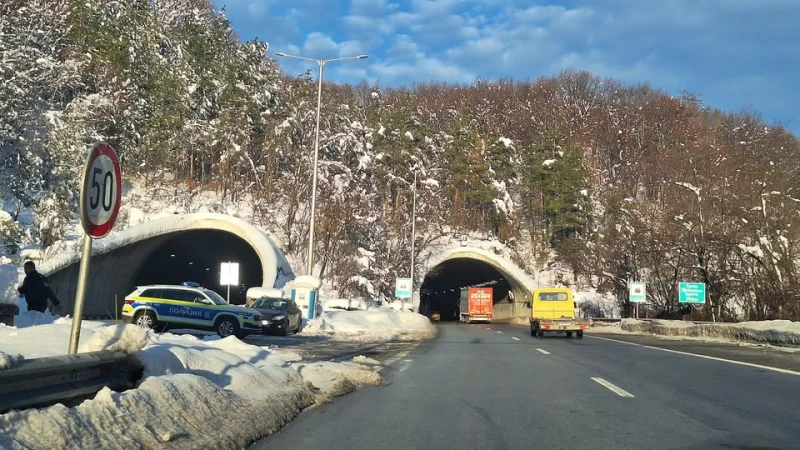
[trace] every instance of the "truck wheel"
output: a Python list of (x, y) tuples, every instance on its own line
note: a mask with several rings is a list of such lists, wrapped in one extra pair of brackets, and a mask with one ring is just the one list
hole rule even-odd
[(567, 331), (569, 332), (566, 332), (566, 337), (568, 338), (572, 338), (573, 334), (571, 331)]
[(582, 339), (583, 337), (583, 330), (579, 330), (581, 331), (577, 331), (577, 337), (578, 339)]
[(536, 336), (536, 332), (534, 328), (533, 327), (532, 325), (530, 328), (530, 333), (532, 337)]

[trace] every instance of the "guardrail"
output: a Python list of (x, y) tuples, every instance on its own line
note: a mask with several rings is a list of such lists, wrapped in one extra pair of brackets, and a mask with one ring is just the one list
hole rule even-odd
[(135, 356), (119, 353), (102, 351), (24, 360), (6, 370), (0, 370), (0, 415), (10, 410), (43, 407), (59, 403), (69, 406), (94, 395), (105, 386), (117, 391), (122, 391), (133, 388), (143, 375), (143, 365)]

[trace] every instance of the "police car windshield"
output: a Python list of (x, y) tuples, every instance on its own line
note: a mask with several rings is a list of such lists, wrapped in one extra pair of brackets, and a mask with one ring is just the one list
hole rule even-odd
[(203, 292), (217, 305), (226, 305), (227, 303), (220, 295), (213, 291), (209, 290), (204, 290)]

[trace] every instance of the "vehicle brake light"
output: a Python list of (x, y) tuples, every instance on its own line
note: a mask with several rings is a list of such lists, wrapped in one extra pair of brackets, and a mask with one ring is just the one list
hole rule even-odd
[(124, 303), (127, 305), (133, 305), (131, 304), (135, 301), (131, 299), (125, 299)]
[(585, 325), (581, 325), (581, 329), (585, 329), (588, 327)]
[(547, 329), (551, 328), (550, 327), (550, 325), (548, 324), (542, 324), (542, 328)]

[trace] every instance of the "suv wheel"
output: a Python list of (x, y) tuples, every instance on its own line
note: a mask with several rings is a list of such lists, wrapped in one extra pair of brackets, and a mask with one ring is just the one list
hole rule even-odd
[(154, 329), (156, 326), (156, 317), (152, 312), (148, 311), (144, 311), (137, 314), (134, 322), (138, 326), (146, 330)]
[(224, 317), (217, 320), (215, 324), (215, 330), (217, 334), (221, 337), (226, 337), (239, 334), (239, 325), (238, 321), (230, 317)]

